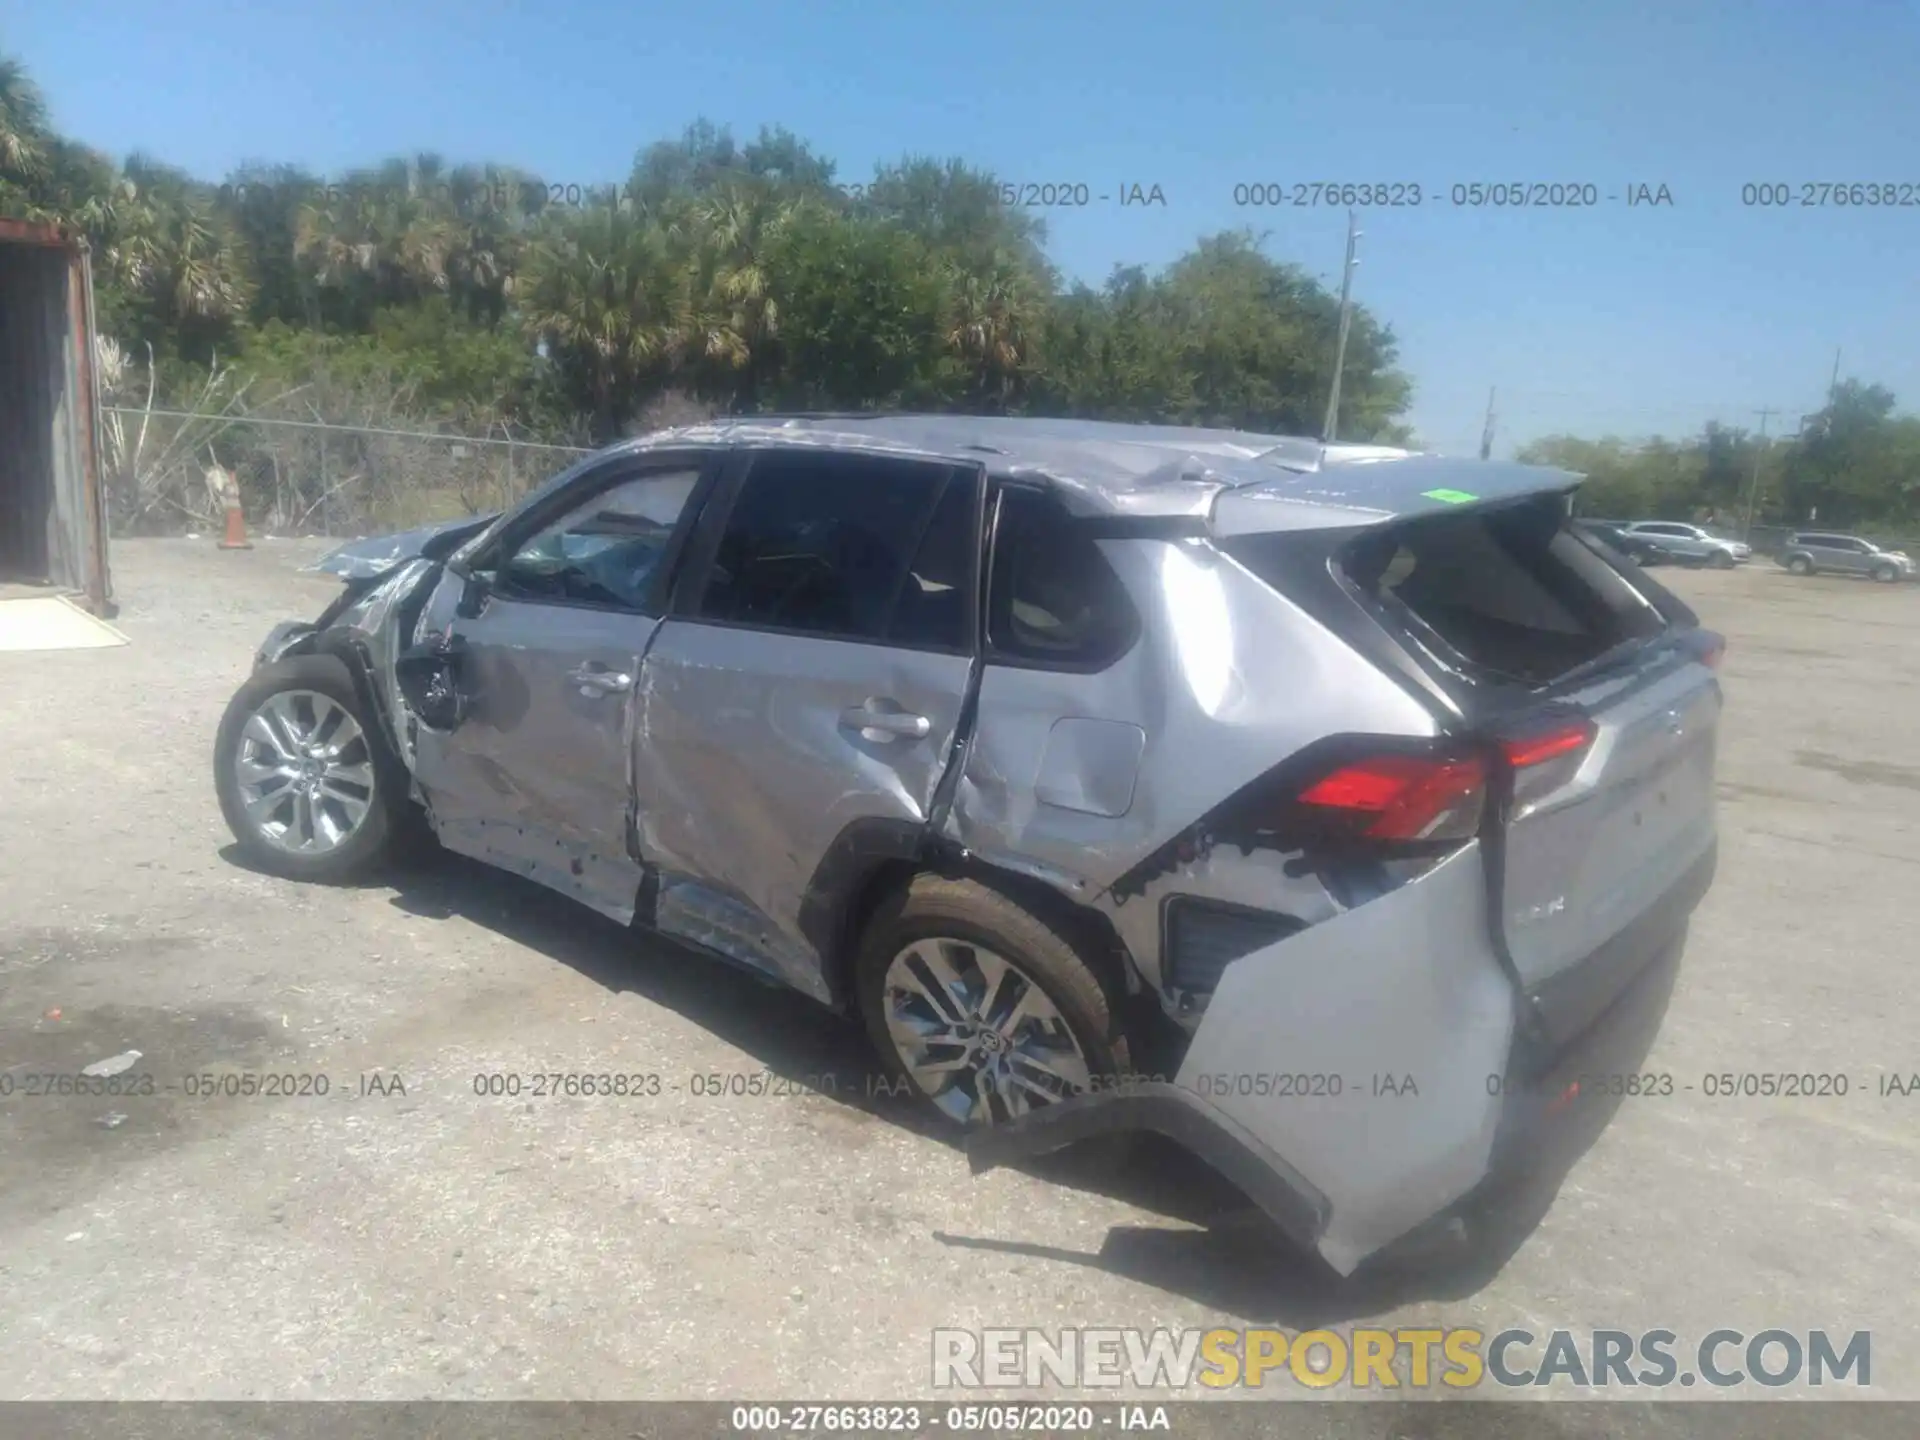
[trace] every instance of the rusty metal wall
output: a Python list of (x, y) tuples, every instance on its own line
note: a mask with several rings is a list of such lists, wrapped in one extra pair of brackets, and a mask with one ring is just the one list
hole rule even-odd
[(111, 608), (103, 514), (98, 476), (98, 411), (91, 344), (90, 274), (85, 251), (56, 232), (9, 224), (0, 227), (0, 580), (42, 582), (80, 593), (99, 613)]

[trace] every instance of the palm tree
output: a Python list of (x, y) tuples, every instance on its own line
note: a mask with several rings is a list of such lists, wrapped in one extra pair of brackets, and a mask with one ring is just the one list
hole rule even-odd
[(497, 326), (506, 315), (534, 219), (535, 202), (545, 199), (545, 187), (533, 177), (509, 168), (490, 166), (462, 166), (449, 173), (444, 194), (450, 234), (447, 268), (452, 288), (469, 315)]
[(44, 151), (48, 138), (48, 115), (43, 96), (18, 60), (0, 55), (0, 184), (16, 176), (23, 179), (37, 172), (44, 161)]
[(1042, 300), (1033, 274), (1004, 253), (983, 269), (951, 271), (952, 305), (945, 341), (948, 351), (959, 361), (967, 377), (971, 401), (978, 407), (997, 413), (1009, 409), (1029, 367)]
[(641, 206), (607, 207), (554, 218), (529, 255), (525, 282), (516, 289), (528, 330), (569, 388), (589, 403), (599, 435), (613, 437), (651, 390), (667, 379), (686, 339), (683, 302), (685, 275), (684, 236), (664, 217)]
[(780, 331), (780, 311), (769, 267), (769, 249), (794, 208), (765, 184), (736, 179), (701, 204), (695, 213), (699, 234), (691, 260), (687, 328), (696, 362), (705, 361), (733, 375), (736, 407), (755, 409), (763, 382), (776, 361), (775, 349)]
[(435, 156), (390, 161), (376, 170), (350, 175), (345, 181), (319, 186), (301, 208), (296, 225), (295, 254), (319, 285), (344, 294), (358, 319), (380, 304), (406, 303), (451, 289), (451, 268), (458, 234), (449, 213), (443, 171)]

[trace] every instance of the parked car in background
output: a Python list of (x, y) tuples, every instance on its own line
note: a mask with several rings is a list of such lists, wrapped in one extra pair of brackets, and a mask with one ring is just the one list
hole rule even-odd
[(1885, 549), (1861, 537), (1825, 532), (1799, 532), (1790, 536), (1778, 558), (1780, 563), (1795, 574), (1804, 575), (1825, 572), (1866, 575), (1885, 584), (1915, 578), (1915, 563), (1905, 552)]
[(977, 1169), (1107, 1133), (1154, 1129), (1188, 1146), (1339, 1272), (1525, 1169), (1589, 1074), (1622, 1070), (1620, 1026), (1678, 951), (1714, 871), (1719, 639), (1663, 587), (1567, 532), (1572, 473), (1523, 465), (1346, 451), (1308, 439), (1090, 422), (899, 416), (760, 419), (665, 432), (588, 457), (504, 514), (352, 545), (321, 567), (356, 577), (316, 621), (278, 626), (225, 713), (215, 745), (215, 787), (233, 835), (262, 868), (316, 882), (362, 872), (421, 821), (447, 849), (547, 885), (622, 923), (661, 934), (861, 1018), (893, 1083), (973, 1137)]
[(1751, 560), (1751, 547), (1745, 543), (1715, 534), (1704, 527), (1683, 522), (1643, 521), (1622, 526), (1622, 533), (1636, 543), (1650, 547), (1656, 558), (1691, 565), (1705, 565), (1714, 568), (1730, 568)]
[(1597, 540), (1642, 565), (1658, 563), (1664, 556), (1652, 540), (1632, 536), (1622, 522), (1578, 519), (1573, 522), (1573, 529)]

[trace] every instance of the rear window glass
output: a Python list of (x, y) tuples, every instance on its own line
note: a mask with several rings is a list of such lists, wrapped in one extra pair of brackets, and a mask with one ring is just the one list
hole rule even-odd
[(1399, 630), (1456, 670), (1475, 677), (1539, 686), (1631, 639), (1650, 637), (1666, 629), (1666, 621), (1643, 594), (1566, 527), (1560, 505), (1550, 501), (1463, 514), (1432, 517), (1367, 532), (1348, 547), (1339, 564), (1349, 579)]

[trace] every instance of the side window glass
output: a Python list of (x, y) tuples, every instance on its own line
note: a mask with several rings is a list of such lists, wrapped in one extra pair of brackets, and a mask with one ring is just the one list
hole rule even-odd
[(689, 470), (640, 476), (605, 489), (519, 545), (500, 569), (500, 592), (514, 598), (593, 604), (637, 611), (646, 611), (658, 568), (676, 526), (698, 483), (699, 471)]
[(844, 639), (885, 639), (895, 602), (909, 582), (910, 568), (952, 472), (951, 467), (845, 454), (776, 452), (756, 457), (727, 519), (697, 611), (704, 618)]
[(1032, 491), (1010, 486), (1003, 494), (990, 583), (988, 639), (992, 658), (1073, 668), (1094, 668), (1113, 662), (1131, 646), (1138, 632), (1138, 616), (1125, 589), (1094, 541), (1072, 523), (1056, 501)]
[(980, 548), (977, 527), (977, 477), (957, 472), (947, 483), (913, 561), (902, 582), (887, 633), (888, 642), (905, 646), (957, 651), (969, 650), (971, 586)]

